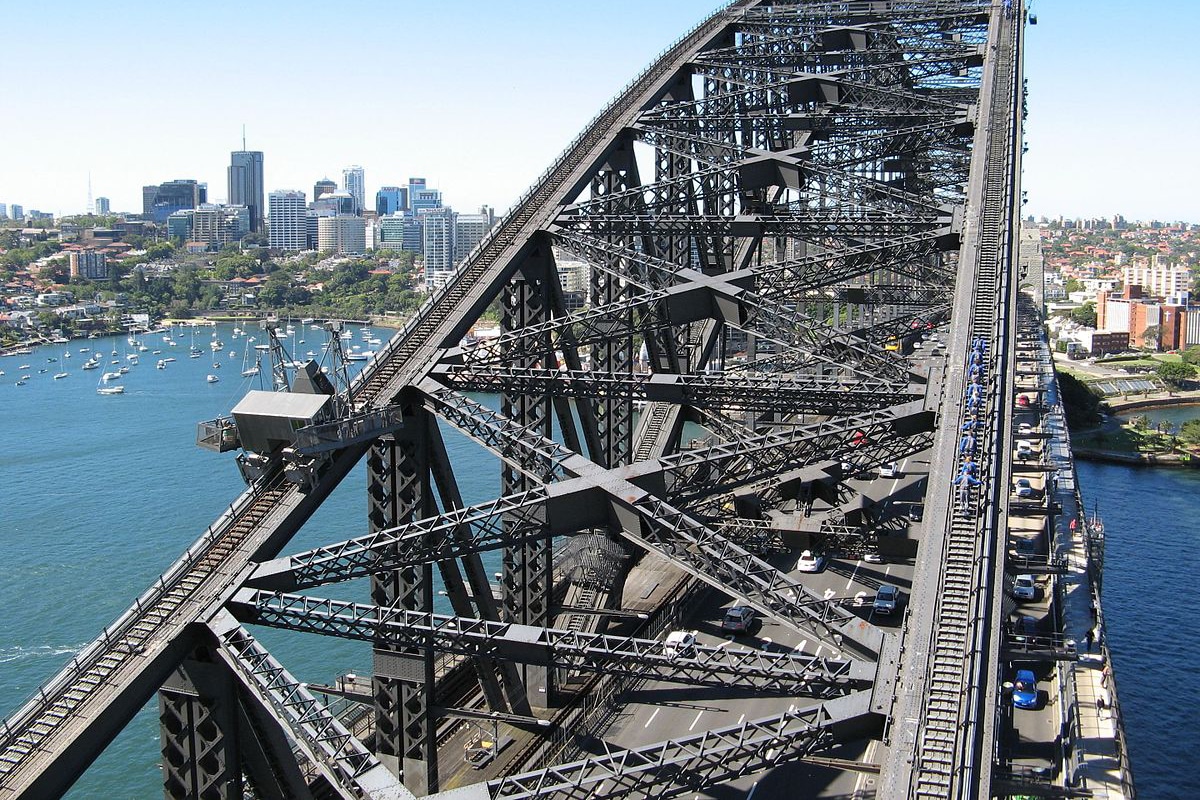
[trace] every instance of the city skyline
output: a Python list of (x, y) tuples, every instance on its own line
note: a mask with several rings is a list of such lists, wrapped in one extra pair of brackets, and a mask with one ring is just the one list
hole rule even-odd
[[(180, 9), (136, 1), (117, 19), (97, 6), (66, 0), (59, 24), (50, 27), (32, 5), (6, 11), (6, 32), (0, 35), (11, 61), (36, 80), (17, 82), (5, 100), (12, 120), (0, 149), (0, 202), (60, 214), (86, 211), (88, 172), (95, 194), (110, 198), (112, 211), (139, 211), (140, 187), (187, 177), (208, 184), (212, 201), (224, 201), (229, 153), (242, 149), (242, 124), (246, 125), (245, 149), (264, 152), (264, 190), (309, 190), (318, 178), (338, 179), (350, 164), (365, 167), (367, 203), (384, 186), (404, 186), (411, 175), (423, 175), (461, 208), (509, 207), (612, 96), (673, 40), (715, 7), (709, 0), (663, 0), (650, 6), (626, 0), (595, 7), (532, 2), (504, 8), (476, 2), (464, 18), (461, 5), (427, 4), (415, 7), (301, 3), (301, 14), (274, 1), (240, 8), (237, 33), (222, 27), (220, 14), (199, 20)], [(1175, 74), (1195, 74), (1200, 57), (1182, 42), (1200, 10), (1177, 0), (1165, 3), (1177, 24), (1164, 29), (1137, 8), (1106, 0), (1090, 3), (1066, 0), (1051, 8), (1033, 7), (1040, 24), (1028, 28), (1026, 73), (1030, 86), (1024, 185), (1029, 201), (1022, 214), (1088, 218), (1124, 214), (1128, 219), (1200, 220), (1200, 202), (1189, 189), (1200, 179), (1200, 166), (1182, 157), (1197, 113), (1166, 81), (1154, 81), (1125, 65), (1141, 62)], [(169, 55), (202, 64), (209, 79), (183, 97), (154, 102), (135, 80), (63, 101), (49, 87), (71, 83), (73, 62), (55, 53), (133, 39), (141, 47), (105, 51), (105, 69), (130, 74)], [(432, 70), (381, 69), (373, 54), (397, 47), (434, 48), (447, 62)], [(286, 92), (265, 81), (279, 52), (297, 52)], [(300, 100), (333, 92), (340, 98), (332, 113), (299, 117)], [(355, 47), (310, 57), (299, 41), (357, 41)], [(626, 17), (641, 20), (612, 36), (611, 19)], [(1120, 47), (1123, 59), (1097, 59), (1095, 54)]]

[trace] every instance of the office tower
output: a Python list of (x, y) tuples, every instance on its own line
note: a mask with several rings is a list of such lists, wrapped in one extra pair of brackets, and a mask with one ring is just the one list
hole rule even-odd
[(331, 252), (339, 255), (364, 253), (366, 249), (366, 221), (361, 217), (344, 213), (333, 216), (318, 217), (318, 250)]
[(233, 205), (244, 205), (250, 210), (250, 228), (252, 232), (262, 232), (264, 221), (263, 152), (259, 151), (233, 151), (231, 155), (231, 163), (228, 169), (228, 204)]
[(8, 219), (8, 208), (6, 203), (0, 203), (0, 219)]
[(196, 208), (207, 201), (207, 185), (190, 179), (180, 179), (157, 185), (143, 186), (143, 215), (158, 224), (165, 223), (169, 216), (176, 211)]
[(324, 194), (311, 204), (311, 208), (330, 211), (334, 214), (355, 214), (356, 199), (350, 194), (342, 189)]
[(305, 192), (292, 190), (275, 190), (269, 194), (269, 246), (273, 249), (288, 251), (298, 251), (307, 249), (306, 219), (307, 215)]
[(494, 216), (488, 207), (483, 206), (478, 214), (458, 214), (455, 226), (455, 237), (454, 262), (455, 266), (468, 256), (484, 237), (492, 226), (494, 222)]
[(327, 178), (323, 178), (315, 183), (313, 197), (314, 202), (324, 195), (335, 192), (338, 188), (336, 183)]
[(23, 206), (16, 204), (12, 204), (10, 207), (11, 219), (19, 221), (23, 221), (25, 216)]
[(103, 197), (97, 197), (95, 200), (95, 213), (98, 215), (106, 215), (110, 213), (110, 202), (109, 198)]
[(387, 186), (382, 188), (377, 192), (375, 202), (375, 210), (379, 218), (392, 214), (401, 213), (408, 209), (408, 191), (406, 187)]
[(354, 198), (356, 206), (354, 213), (361, 214), (365, 207), (365, 174), (362, 166), (354, 165), (343, 169), (343, 188)]
[(166, 221), (167, 233), (169, 239), (185, 242), (191, 241), (192, 237), (192, 219), (193, 209), (187, 209), (174, 212), (169, 215)]

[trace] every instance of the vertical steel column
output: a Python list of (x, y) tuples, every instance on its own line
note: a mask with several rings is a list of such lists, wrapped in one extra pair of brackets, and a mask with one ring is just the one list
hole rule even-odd
[[(612, 467), (629, 463), (632, 446), (633, 424), (633, 406), (631, 399), (597, 398), (592, 401), (601, 447), (601, 466)], [(604, 167), (593, 179), (591, 187), (593, 198), (601, 199), (640, 185), (631, 139), (627, 139), (614, 149)], [(600, 373), (631, 374), (633, 367), (633, 337), (621, 336), (596, 345), (592, 349), (592, 368)], [(628, 288), (606, 270), (593, 268), (590, 278), (590, 300), (593, 305), (609, 305), (628, 297)], [(606, 214), (624, 214), (635, 210), (630, 198), (614, 198), (605, 209)], [(596, 235), (606, 238), (619, 248), (629, 245), (628, 237), (623, 234), (607, 235), (601, 222), (596, 224)], [(631, 327), (626, 319), (617, 325), (627, 330)]]
[(193, 658), (185, 661), (159, 690), (159, 713), (164, 792), (165, 800), (240, 800), (243, 791), (237, 735), (238, 723), (238, 701), (233, 675), (221, 665)]
[[(548, 535), (502, 550), (502, 597), (504, 618), (510, 621), (535, 626), (548, 627), (551, 621), (551, 595), (553, 588), (552, 541)], [(519, 273), (506, 286), (502, 294), (502, 329), (507, 332), (541, 323), (549, 317), (548, 277), (532, 269), (527, 273)], [(535, 434), (549, 437), (551, 433), (551, 404), (547, 395), (512, 394), (507, 392), (502, 395), (502, 414)], [(554, 701), (553, 671), (542, 666), (525, 665), (520, 668), (529, 704), (538, 707), (550, 707)], [(554, 367), (555, 353), (548, 339), (538, 353), (532, 348), (525, 349), (525, 355), (505, 354), (506, 363), (518, 368)], [(531, 489), (538, 483), (506, 463), (502, 465), (501, 493), (506, 495)], [(542, 472), (542, 465), (532, 461), (523, 465), (536, 474)]]
[[(372, 687), (375, 703), (377, 757), (404, 780), (405, 785), (419, 796), (438, 791), (438, 771), (433, 694), (435, 686), (434, 651), (401, 651), (381, 641), (375, 644), (375, 666)], [(432, 503), (426, 445), (429, 414), (406, 409), (403, 433), (382, 438), (373, 445), (367, 459), (368, 476), (369, 530), (373, 533), (429, 514)], [(372, 602), (383, 607), (396, 607), (418, 611), (433, 611), (432, 565), (419, 565), (372, 576), (371, 587)]]

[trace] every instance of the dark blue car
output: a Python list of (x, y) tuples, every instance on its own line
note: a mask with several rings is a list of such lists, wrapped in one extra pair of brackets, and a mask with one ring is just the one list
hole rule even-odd
[(1036, 678), (1031, 670), (1017, 670), (1012, 696), (1013, 707), (1021, 709), (1035, 709), (1037, 705), (1038, 694)]

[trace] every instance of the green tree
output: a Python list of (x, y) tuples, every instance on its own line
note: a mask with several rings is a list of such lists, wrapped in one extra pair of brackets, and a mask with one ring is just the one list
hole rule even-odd
[(1163, 362), (1158, 365), (1156, 370), (1158, 377), (1171, 387), (1178, 388), (1182, 383), (1196, 376), (1196, 369), (1192, 364), (1180, 362)]
[(1179, 438), (1191, 444), (1200, 444), (1200, 419), (1192, 419), (1183, 422), (1179, 429)]
[(1183, 362), (1192, 366), (1200, 365), (1200, 345), (1195, 345), (1185, 348), (1180, 355)]
[(1091, 328), (1095, 328), (1097, 323), (1097, 315), (1094, 303), (1088, 302), (1070, 312), (1070, 318), (1077, 323), (1085, 327)]
[(1144, 330), (1140, 338), (1144, 347), (1152, 349), (1157, 349), (1161, 332), (1161, 326), (1157, 325), (1151, 325)]
[(1057, 379), (1069, 429), (1076, 430), (1094, 427), (1100, 423), (1100, 401), (1080, 380), (1065, 372), (1057, 372)]
[(1064, 285), (1064, 290), (1068, 295), (1074, 292), (1083, 291), (1084, 289), (1082, 282), (1074, 278), (1068, 278)]

